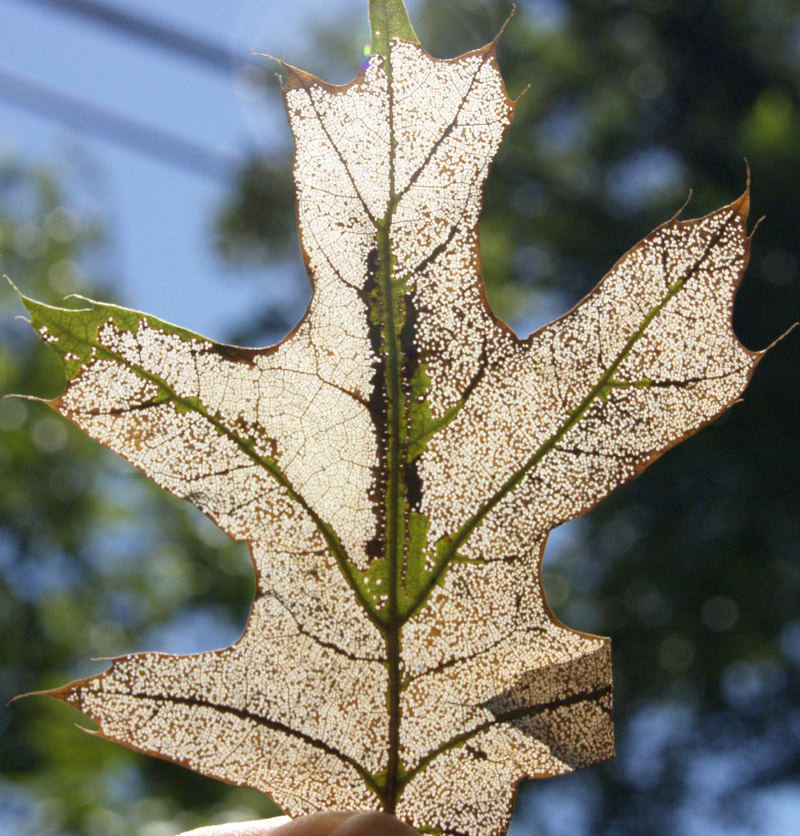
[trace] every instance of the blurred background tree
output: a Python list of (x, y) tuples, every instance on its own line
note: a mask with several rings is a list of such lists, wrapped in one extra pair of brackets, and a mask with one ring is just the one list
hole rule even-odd
[[(780, 341), (759, 368), (742, 404), (702, 433), (668, 453), (642, 477), (554, 537), (545, 564), (545, 582), (553, 608), (569, 627), (613, 636), (618, 757), (599, 769), (523, 786), (513, 828), (517, 836), (716, 834), (791, 834), (800, 819), (800, 388), (800, 336)], [(501, 42), (500, 59), (512, 97), (529, 85), (489, 181), (481, 230), (484, 268), (493, 306), (524, 333), (564, 311), (588, 291), (626, 249), (675, 212), (693, 189), (688, 215), (700, 215), (734, 199), (744, 188), (746, 157), (753, 174), (753, 217), (767, 216), (754, 239), (751, 264), (737, 301), (734, 326), (747, 347), (763, 348), (800, 318), (798, 251), (800, 200), (800, 3), (790, 0), (527, 0)], [(220, 540), (208, 522), (135, 478), (36, 403), (1, 402), (0, 564), (1, 700), (23, 691), (60, 684), (88, 670), (86, 658), (139, 649), (192, 650), (237, 635), (253, 589), (244, 551)], [(7, 820), (15, 833), (169, 836), (183, 826), (271, 811), (256, 793), (231, 789), (73, 732), (68, 708), (31, 699), (0, 715), (0, 761), (14, 785), (0, 783), (0, 831)], [(1, 267), (32, 295), (53, 300), (64, 293), (77, 266), (85, 265), (82, 292), (102, 293), (102, 245), (92, 224), (64, 206), (61, 176), (8, 163), (0, 180)], [(217, 250), (229, 263), (257, 265), (281, 261), (301, 279), (290, 176), (291, 151), (251, 156), (238, 171), (216, 221)], [(415, 25), (432, 54), (447, 58), (490, 40), (510, 11), (510, 4), (491, 0), (430, 0), (418, 4)], [(53, 394), (60, 389), (60, 372), (45, 350), (8, 318), (3, 326), (2, 390)], [(303, 65), (334, 81), (347, 81), (362, 42), (322, 30)], [(229, 338), (253, 344), (275, 341), (290, 327), (297, 308), (272, 303), (235, 329)], [(166, 626), (186, 640), (181, 647), (163, 646)]]
[[(113, 656), (149, 645), (165, 648), (164, 633), (168, 630), (173, 652), (190, 652), (218, 639), (221, 645), (237, 637), (233, 625), (243, 622), (254, 586), (249, 558), (209, 521), (130, 474), (131, 468), (50, 413), (45, 405), (18, 399), (0, 400), (0, 703), (16, 695), (61, 684), (98, 668), (89, 658)], [(76, 713), (50, 700), (27, 700), (0, 714), (0, 759), (5, 777), (16, 779), (16, 791), (0, 783), (0, 834), (48, 833), (133, 834), (161, 820), (167, 832), (209, 821), (218, 805), (235, 814), (236, 796), (221, 784), (112, 747), (98, 747), (91, 737), (75, 733)], [(56, 304), (73, 291), (111, 298), (108, 283), (101, 280), (107, 260), (100, 226), (65, 205), (67, 193), (78, 191), (82, 178), (73, 165), (33, 167), (6, 160), (0, 163), (0, 263), (31, 295)], [(28, 323), (11, 319), (19, 311), (12, 293), (4, 293), (0, 329), (0, 392), (56, 395), (63, 387), (63, 369), (56, 357), (32, 340)], [(275, 809), (255, 795), (264, 816)]]

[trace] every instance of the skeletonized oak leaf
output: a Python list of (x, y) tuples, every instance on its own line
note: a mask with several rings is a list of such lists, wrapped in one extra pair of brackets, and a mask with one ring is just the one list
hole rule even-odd
[(232, 537), (249, 543), (257, 576), (257, 594), (245, 632), (232, 648), (184, 657), (144, 652), (115, 660), (106, 672), (50, 692), (93, 718), (102, 736), (235, 784), (264, 790), (290, 815), (325, 809), (385, 809), (428, 833), (476, 836), (504, 833), (519, 780), (569, 772), (613, 755), (609, 640), (569, 630), (555, 619), (545, 601), (539, 570), (549, 530), (586, 511), (672, 446), (717, 417), (743, 390), (761, 355), (741, 346), (730, 325), (734, 294), (748, 259), (747, 196), (699, 220), (670, 220), (625, 254), (592, 293), (564, 317), (522, 340), (491, 313), (482, 281), (477, 233), (482, 185), (514, 110), (499, 73), (494, 43), (450, 61), (435, 60), (418, 44), (400, 0), (372, 0), (374, 54), (351, 84), (336, 87), (286, 65), (285, 103), (296, 142), (295, 174), (300, 235), (313, 294), (304, 318), (281, 344), (260, 351), (220, 345), (144, 314), (96, 302), (86, 310), (57, 309), (24, 298), (36, 330), (64, 359), (69, 384), (51, 406), (169, 491), (194, 503)]

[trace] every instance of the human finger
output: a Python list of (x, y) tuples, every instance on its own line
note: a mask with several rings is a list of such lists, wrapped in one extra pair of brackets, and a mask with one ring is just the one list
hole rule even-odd
[(395, 817), (385, 813), (375, 812), (350, 812), (324, 811), (292, 820), (287, 817), (279, 817), (259, 821), (199, 828), (180, 836), (419, 836), (418, 832)]
[(352, 815), (332, 830), (326, 836), (421, 836), (417, 831), (394, 816), (381, 812), (360, 812)]
[(276, 829), (292, 821), (289, 817), (281, 816), (257, 821), (234, 823), (224, 825), (206, 826), (179, 834), (179, 836), (265, 836), (273, 833)]

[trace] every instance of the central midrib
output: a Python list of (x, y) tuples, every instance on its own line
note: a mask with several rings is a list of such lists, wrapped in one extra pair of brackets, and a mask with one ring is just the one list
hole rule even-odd
[(410, 538), (402, 476), (409, 446), (405, 399), (402, 376), (403, 354), (400, 338), (403, 322), (392, 251), (391, 227), (396, 207), (455, 123), (455, 119), (435, 145), (401, 193), (396, 188), (395, 154), (397, 145), (394, 128), (394, 95), (390, 48), (384, 65), (387, 76), (389, 135), (389, 201), (384, 218), (377, 222), (378, 277), (384, 305), (380, 324), (385, 348), (386, 366), (385, 384), (386, 390), (388, 436), (386, 446), (387, 485), (386, 494), (386, 552), (388, 591), (386, 627), (382, 631), (386, 640), (388, 681), (387, 707), (389, 712), (387, 765), (384, 804), (386, 812), (394, 813), (397, 801), (404, 788), (400, 759), (401, 693), (401, 631), (407, 618), (400, 616), (398, 601), (405, 550)]
[(384, 307), (381, 323), (387, 368), (385, 375), (388, 435), (386, 448), (387, 466), (386, 516), (386, 555), (388, 574), (387, 623), (385, 633), (388, 675), (388, 746), (384, 809), (394, 814), (398, 793), (401, 710), (400, 701), (400, 680), (401, 624), (398, 611), (398, 588), (403, 544), (406, 540), (404, 504), (400, 467), (406, 458), (403, 448), (407, 442), (403, 432), (404, 407), (401, 374), (402, 353), (399, 343), (399, 302), (394, 280), (391, 234), (391, 226), (398, 199), (395, 184), (395, 154), (393, 81), (390, 55), (386, 61), (390, 147), (389, 168), (390, 190), (386, 215), (377, 227), (378, 273)]

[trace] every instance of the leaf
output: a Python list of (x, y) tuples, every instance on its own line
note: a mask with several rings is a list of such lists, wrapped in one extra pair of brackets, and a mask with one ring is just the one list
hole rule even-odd
[(194, 503), (233, 538), (250, 542), (258, 591), (242, 638), (228, 649), (182, 657), (147, 652), (116, 659), (107, 672), (50, 692), (93, 718), (102, 736), (233, 783), (266, 791), (291, 816), (322, 809), (385, 809), (430, 834), (503, 834), (519, 780), (566, 773), (613, 755), (609, 640), (572, 631), (554, 619), (541, 587), (541, 559), (550, 529), (585, 512), (679, 441), (713, 420), (742, 393), (761, 355), (741, 347), (730, 326), (734, 295), (748, 258), (747, 192), (733, 204), (696, 221), (670, 220), (624, 255), (593, 293), (565, 316), (522, 341), (490, 312), (481, 276), (477, 233), (482, 185), (514, 110), (498, 70), (494, 43), (451, 61), (434, 60), (417, 43), (400, 0), (371, 3), (376, 52), (353, 83), (336, 88), (286, 64), (285, 103), (296, 141), (295, 171), (300, 237), (314, 293), (305, 316), (283, 343), (261, 351), (223, 346), (144, 314), (96, 302), (86, 310), (55, 309), (24, 298), (36, 330), (64, 359), (69, 383), (51, 406), (169, 491)]

